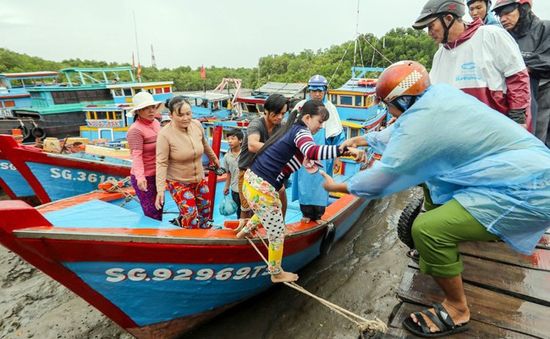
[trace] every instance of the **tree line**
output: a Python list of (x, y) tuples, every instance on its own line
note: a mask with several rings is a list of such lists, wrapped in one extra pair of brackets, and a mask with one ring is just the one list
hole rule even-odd
[[(170, 69), (166, 68), (142, 67), (142, 81), (163, 81), (172, 80), (176, 91), (187, 91), (212, 89), (225, 77), (242, 79), (244, 88), (257, 88), (269, 81), (288, 82), (306, 82), (312, 74), (321, 74), (328, 78), (333, 89), (342, 85), (350, 78), (352, 66), (386, 67), (393, 62), (406, 59), (419, 61), (429, 69), (437, 47), (425, 32), (412, 29), (396, 28), (379, 38), (371, 34), (362, 34), (355, 40), (315, 51), (307, 49), (299, 53), (286, 53), (261, 57), (257, 67), (249, 68), (206, 67), (206, 79), (201, 79), (200, 68), (185, 66)], [(52, 70), (73, 67), (107, 67), (130, 66), (127, 64), (90, 60), (70, 59), (59, 62), (50, 61), (0, 48), (0, 73), (25, 72)]]

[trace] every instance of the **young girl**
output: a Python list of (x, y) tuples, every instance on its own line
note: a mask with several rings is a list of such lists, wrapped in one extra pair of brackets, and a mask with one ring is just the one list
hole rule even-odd
[(191, 104), (181, 97), (173, 97), (168, 105), (170, 110), (171, 122), (160, 130), (157, 138), (156, 161), (156, 184), (157, 188), (156, 207), (160, 209), (164, 203), (164, 193), (167, 186), (180, 211), (179, 223), (183, 228), (209, 228), (210, 194), (204, 175), (204, 170), (201, 159), (204, 152), (215, 166), (219, 168), (219, 160), (206, 140), (201, 122), (192, 119)]
[(344, 153), (340, 151), (338, 146), (319, 146), (314, 143), (312, 135), (317, 132), (329, 117), (329, 113), (321, 102), (312, 100), (305, 103), (300, 112), (295, 110), (290, 114), (287, 124), (273, 135), (258, 152), (250, 168), (246, 171), (243, 186), (243, 193), (253, 211), (254, 215), (236, 236), (240, 238), (244, 237), (261, 223), (266, 229), (269, 242), (268, 257), (268, 267), (272, 282), (297, 281), (298, 274), (283, 271), (281, 264), (283, 251), (284, 231), (285, 226), (281, 208), (281, 202), (278, 192), (289, 175), (301, 167), (302, 163), (314, 160), (332, 159), (346, 153), (359, 157), (362, 151), (352, 148), (344, 147)]

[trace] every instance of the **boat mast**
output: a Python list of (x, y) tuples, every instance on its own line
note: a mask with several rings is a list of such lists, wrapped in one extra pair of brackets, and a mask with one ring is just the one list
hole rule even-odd
[(135, 11), (133, 11), (133, 15), (134, 31), (135, 38), (136, 50), (138, 65), (138, 74), (137, 79), (138, 77), (138, 82), (141, 82), (141, 76), (139, 73), (140, 67), (141, 69), (140, 57), (138, 40), (137, 31), (136, 19), (135, 15)]
[(357, 0), (356, 22), (355, 38), (354, 53), (353, 65), (355, 66), (356, 64), (356, 59), (359, 34), (358, 30), (359, 20), (360, 1), (361, 0)]

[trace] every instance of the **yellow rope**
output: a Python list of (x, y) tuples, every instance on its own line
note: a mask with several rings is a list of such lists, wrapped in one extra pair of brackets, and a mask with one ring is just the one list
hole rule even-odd
[[(366, 331), (372, 331), (387, 332), (387, 326), (384, 322), (377, 318), (374, 320), (369, 320), (358, 315), (312, 293), (294, 282), (283, 282), (285, 285), (313, 298), (331, 310), (347, 319), (355, 324), (360, 332), (361, 338), (364, 338), (363, 333)], [(258, 248), (254, 243), (251, 238), (247, 236), (246, 238), (265, 263), (268, 264), (267, 260)], [(268, 247), (265, 241), (262, 237), (258, 237), (262, 242), (266, 248)]]

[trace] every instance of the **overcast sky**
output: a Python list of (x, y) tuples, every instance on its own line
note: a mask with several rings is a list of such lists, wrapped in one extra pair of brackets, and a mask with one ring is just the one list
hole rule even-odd
[[(0, 0), (0, 46), (13, 51), (56, 61), (73, 58), (100, 60), (111, 62), (131, 62), (132, 52), (136, 51), (135, 31), (138, 37), (139, 53), (142, 65), (149, 66), (151, 62), (151, 46), (153, 44), (157, 67), (201, 66), (255, 67), (260, 57), (272, 54), (293, 53), (308, 49), (322, 49), (354, 39), (356, 29), (357, 0), (141, 0)], [(379, 37), (395, 27), (410, 27), (426, 0), (360, 0), (358, 31), (362, 33), (372, 33)], [(534, 0), (534, 11), (541, 19), (550, 19), (550, 0)], [(137, 29), (134, 31), (134, 12)]]

